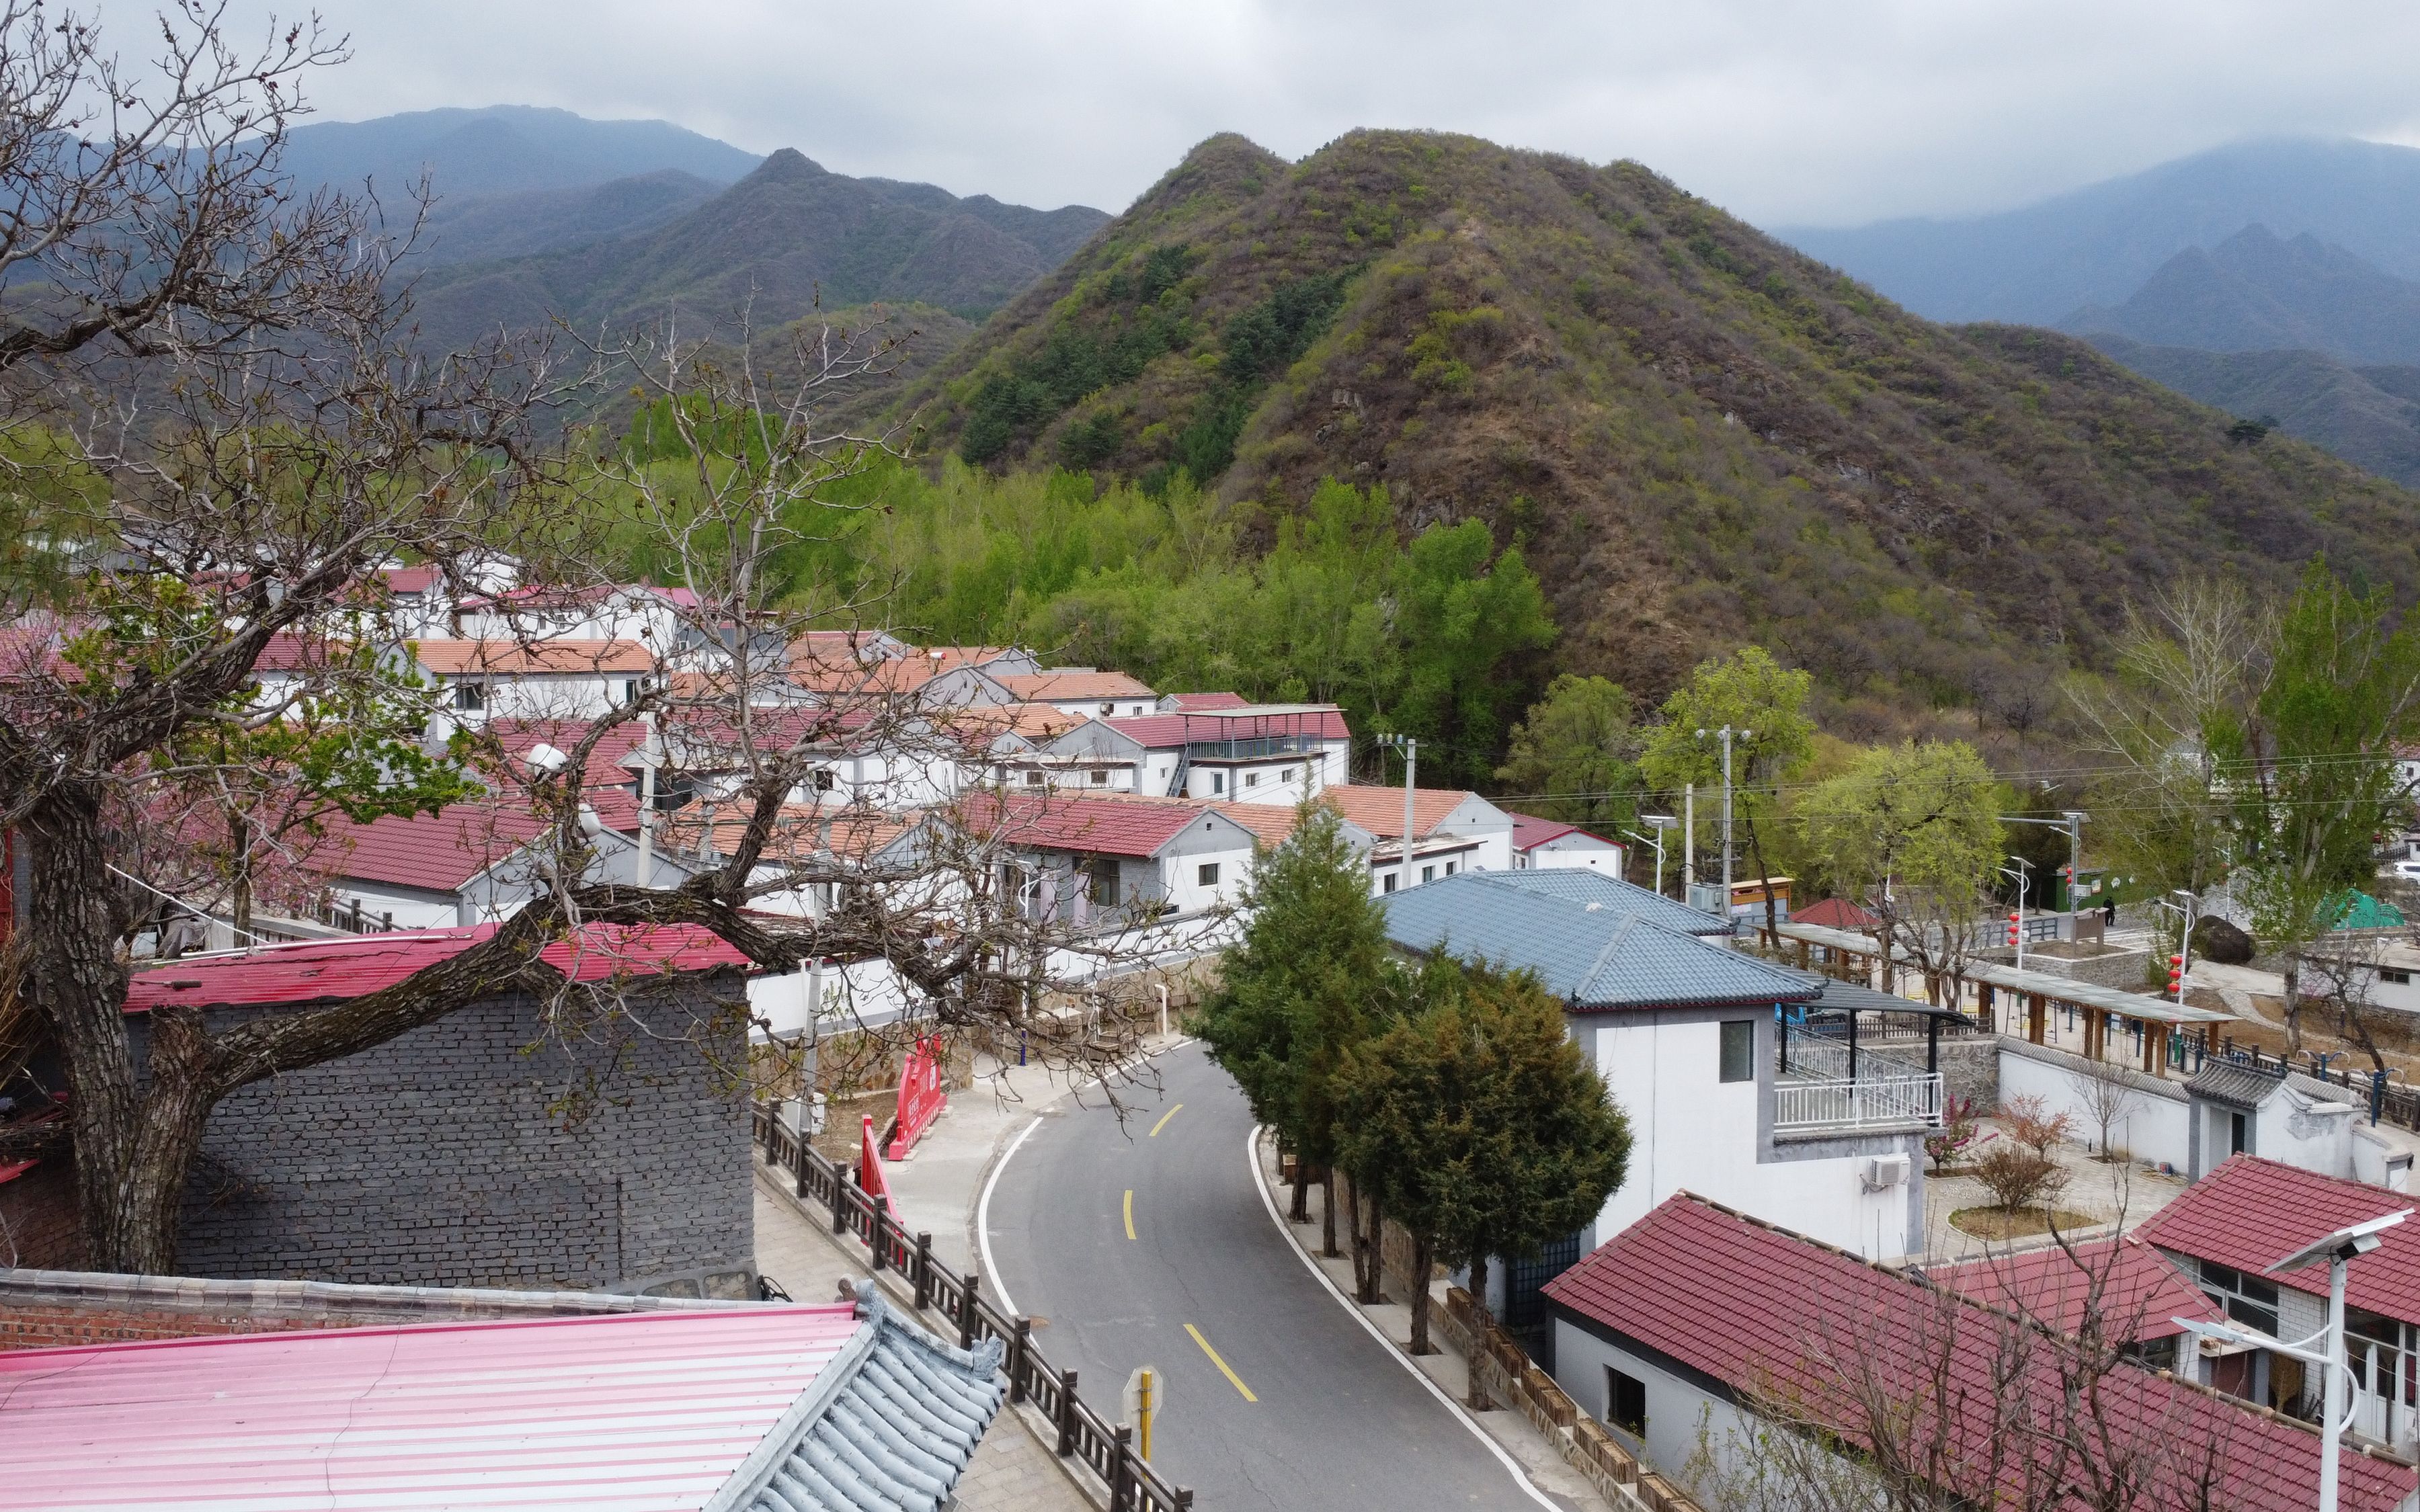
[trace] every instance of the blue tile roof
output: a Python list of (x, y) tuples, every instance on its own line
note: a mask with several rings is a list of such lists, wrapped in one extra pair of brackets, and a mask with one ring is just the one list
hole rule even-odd
[(1606, 907), (1638, 915), (1672, 930), (1699, 936), (1723, 936), (1732, 933), (1731, 922), (1610, 875), (1583, 868), (1549, 868), (1457, 874), (1457, 882), (1465, 875), (1535, 894), (1599, 903)]
[[(1637, 1008), (1808, 1002), (1823, 993), (1822, 979), (1770, 964), (1617, 905), (1618, 893), (1595, 896), (1566, 884), (1505, 886), (1506, 879), (1558, 876), (1547, 872), (1465, 873), (1386, 896), (1383, 902), (1389, 939), (1401, 949), (1422, 951), (1443, 949), (1466, 959), (1530, 971), (1575, 1011), (1606, 1011)], [(1628, 891), (1653, 900), (1656, 895), (1633, 887)]]
[(868, 1287), (860, 1293), (866, 1324), (784, 1415), (783, 1423), (708, 1505), (715, 1512), (934, 1512), (952, 1504), (952, 1491), (1005, 1398), (1001, 1342), (993, 1338), (966, 1352), (933, 1339)]

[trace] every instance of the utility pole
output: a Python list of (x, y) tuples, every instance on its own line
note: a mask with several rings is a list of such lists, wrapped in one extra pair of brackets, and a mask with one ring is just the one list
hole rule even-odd
[(1399, 887), (1408, 889), (1412, 883), (1412, 859), (1414, 845), (1417, 740), (1406, 735), (1389, 734), (1379, 736), (1382, 748), (1401, 749), (1404, 757), (1404, 827), (1401, 848)]
[(1695, 826), (1694, 782), (1684, 784), (1683, 856), (1683, 901), (1695, 905), (1689, 895), (1696, 886), (1694, 859), (1694, 832)]
[[(1742, 740), (1754, 738), (1752, 730), (1737, 730), (1726, 725), (1712, 733), (1721, 740), (1723, 759), (1722, 828), (1723, 841), (1722, 870), (1723, 890), (1722, 913), (1728, 921), (1731, 917), (1732, 898), (1733, 800), (1733, 742), (1735, 737)], [(1699, 739), (1706, 739), (1711, 733), (1700, 728), (1696, 733)]]
[(2078, 911), (2078, 887), (2080, 881), (2081, 843), (2081, 828), (2088, 814), (2079, 810), (2068, 810), (2063, 816), (2068, 825), (2071, 842), (2071, 856), (2067, 875), (2068, 882), (2066, 903), (2068, 912), (2072, 915)]

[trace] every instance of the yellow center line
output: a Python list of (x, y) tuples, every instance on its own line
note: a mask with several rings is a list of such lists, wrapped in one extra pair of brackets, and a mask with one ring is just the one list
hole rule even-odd
[(1195, 1325), (1187, 1322), (1185, 1329), (1214, 1365), (1249, 1402), (1257, 1402), (1257, 1397), (1210, 1345)]
[(1149, 1136), (1155, 1137), (1177, 1113), (1182, 1110), (1184, 1104), (1180, 1103), (1171, 1106), (1151, 1129)]
[(1129, 1241), (1135, 1241), (1137, 1237), (1134, 1226), (1133, 1211), (1133, 1190), (1127, 1189), (1124, 1196), (1124, 1217), (1125, 1236)]

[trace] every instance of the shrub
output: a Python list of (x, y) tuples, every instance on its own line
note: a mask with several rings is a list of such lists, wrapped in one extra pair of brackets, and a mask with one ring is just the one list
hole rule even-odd
[(1943, 1127), (1923, 1140), (1925, 1151), (1935, 1174), (1946, 1169), (1978, 1136), (1979, 1126), (1972, 1099), (1948, 1099), (1945, 1106)]
[(2005, 1211), (2029, 1211), (2044, 1207), (2066, 1185), (2066, 1173), (2056, 1163), (2040, 1151), (2014, 1141), (1998, 1141), (1972, 1165), (1974, 1175), (1993, 1195), (1998, 1207)]
[(2049, 1148), (2071, 1136), (2073, 1116), (2065, 1110), (2052, 1115), (2040, 1096), (2028, 1095), (2004, 1100), (1997, 1116), (2012, 1140), (2046, 1157)]

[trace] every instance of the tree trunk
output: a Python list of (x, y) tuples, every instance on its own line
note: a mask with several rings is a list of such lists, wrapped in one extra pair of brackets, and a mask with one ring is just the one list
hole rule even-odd
[[(1777, 954), (1779, 948), (1776, 904), (1771, 890), (1771, 874), (1761, 852), (1759, 835), (1751, 805), (1744, 816), (1751, 852), (1763, 887), (1768, 942)], [(1726, 910), (1730, 903), (1726, 899)]]
[(1309, 1164), (1297, 1149), (1295, 1152), (1295, 1172), (1289, 1218), (1292, 1223), (1308, 1223)]
[(1430, 1242), (1424, 1235), (1415, 1235), (1413, 1239), (1413, 1261), (1412, 1294), (1409, 1301), (1411, 1314), (1409, 1352), (1417, 1357), (1437, 1352), (1430, 1339), (1430, 1288), (1427, 1283), (1432, 1267)]
[(62, 784), (27, 814), (22, 830), (28, 853), (27, 914), (39, 923), (25, 932), (24, 990), (27, 1000), (49, 1021), (64, 1056), (74, 1134), (76, 1180), (88, 1264), (104, 1271), (163, 1273), (173, 1252), (172, 1235), (148, 1227), (126, 1199), (143, 1114), (122, 1007), (128, 973), (116, 957), (120, 903), (109, 872), (101, 832), (99, 794), (88, 786)]
[(1373, 1196), (1367, 1199), (1366, 1234), (1358, 1241), (1365, 1249), (1366, 1263), (1362, 1274), (1362, 1289), (1357, 1299), (1363, 1305), (1375, 1305), (1384, 1301), (1383, 1282), (1384, 1276), (1383, 1250), (1384, 1212), (1377, 1198)]
[(254, 876), (252, 834), (248, 823), (240, 815), (230, 816), (229, 826), (232, 848), (229, 912), (234, 933), (233, 945), (240, 949), (250, 938), (254, 909)]
[(1489, 1278), (1489, 1257), (1482, 1248), (1475, 1254), (1469, 1268), (1470, 1284), (1468, 1288), (1474, 1304), (1483, 1314), (1488, 1312), (1487, 1292)]
[(2289, 1055), (2299, 1055), (2304, 1050), (2301, 1022), (2301, 1000), (2299, 989), (2300, 956), (2298, 951), (2288, 954), (2282, 976), (2283, 989), (2283, 1016)]
[(1324, 1257), (1337, 1257), (1340, 1253), (1337, 1241), (1336, 1200), (1337, 1184), (1333, 1165), (1322, 1167), (1321, 1181), (1323, 1196), (1323, 1210), (1322, 1220), (1323, 1235), (1321, 1254)]
[(1479, 1327), (1470, 1342), (1466, 1406), (1473, 1412), (1492, 1411), (1494, 1407), (1483, 1387), (1479, 1366), (1484, 1354), (1485, 1325), (1492, 1314), (1487, 1300), (1489, 1274), (1489, 1257), (1484, 1242), (1475, 1247), (1469, 1270), (1470, 1281), (1469, 1292)]

